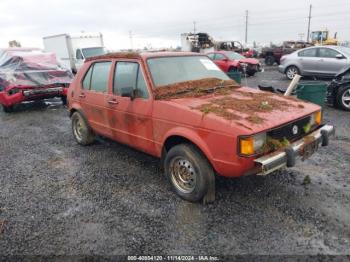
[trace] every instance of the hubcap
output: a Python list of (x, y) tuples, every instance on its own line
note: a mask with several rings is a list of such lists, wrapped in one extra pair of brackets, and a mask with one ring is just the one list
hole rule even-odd
[(342, 102), (345, 107), (350, 108), (350, 89), (348, 89), (348, 90), (344, 92), (342, 98)]
[(292, 79), (292, 78), (296, 77), (295, 76), (298, 72), (296, 68), (292, 67), (288, 69), (287, 74), (288, 78)]
[(81, 141), (84, 133), (84, 129), (82, 121), (80, 118), (76, 118), (75, 120), (74, 118), (73, 125), (73, 129), (75, 137), (80, 141), (80, 139)]
[(194, 189), (195, 188), (197, 175), (194, 169), (192, 164), (187, 160), (181, 157), (177, 157), (173, 159), (172, 159), (170, 163), (170, 167), (171, 179), (173, 183), (176, 187), (179, 190), (184, 193), (191, 193)]

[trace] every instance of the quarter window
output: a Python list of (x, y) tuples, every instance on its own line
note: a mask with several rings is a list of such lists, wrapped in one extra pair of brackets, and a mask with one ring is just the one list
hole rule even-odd
[(131, 87), (135, 89), (136, 97), (143, 98), (147, 99), (149, 97), (146, 83), (140, 67), (138, 63), (132, 62), (117, 62), (114, 78), (113, 92), (118, 95), (121, 93), (121, 89), (127, 87)]
[(90, 89), (91, 78), (93, 67), (93, 65), (91, 66), (90, 67), (84, 78), (83, 83), (83, 89), (88, 90)]
[(299, 52), (298, 55), (300, 57), (316, 57), (317, 51), (317, 49), (315, 48), (310, 48), (312, 49), (307, 49)]

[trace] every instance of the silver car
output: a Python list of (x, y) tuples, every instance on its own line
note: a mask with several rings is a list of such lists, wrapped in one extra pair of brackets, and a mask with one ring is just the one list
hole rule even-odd
[(317, 76), (330, 77), (334, 76), (342, 69), (350, 64), (350, 48), (346, 47), (336, 46), (316, 46), (299, 50), (288, 55), (283, 56), (281, 59), (281, 63), (278, 71), (286, 75), (288, 79), (293, 79), (296, 74), (303, 76)]

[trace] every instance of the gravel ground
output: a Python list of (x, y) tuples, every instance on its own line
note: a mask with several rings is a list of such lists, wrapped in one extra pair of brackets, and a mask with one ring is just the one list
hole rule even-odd
[[(264, 177), (253, 176), (236, 179), (217, 178), (217, 198), (215, 203), (210, 205), (194, 204), (183, 201), (173, 194), (158, 167), (158, 160), (130, 148), (101, 138), (93, 146), (85, 147), (77, 145), (71, 133), (70, 120), (65, 109), (57, 99), (48, 103), (25, 104), (19, 107), (15, 113), (9, 114), (0, 113), (0, 254), (43, 255), (61, 255), (172, 254), (200, 254), (219, 255), (244, 254), (350, 254), (350, 123), (349, 119), (350, 113), (329, 108), (325, 109), (325, 121), (333, 124), (338, 128), (336, 137), (327, 148), (322, 148), (313, 157), (294, 168)], [(248, 79), (248, 85), (255, 86), (259, 83), (285, 87), (290, 83), (273, 68), (268, 68), (265, 72)], [(305, 176), (310, 176), (311, 184), (303, 185)]]

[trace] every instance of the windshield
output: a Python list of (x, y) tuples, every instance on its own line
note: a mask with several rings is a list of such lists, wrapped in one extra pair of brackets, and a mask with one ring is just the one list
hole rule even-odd
[(104, 47), (94, 47), (92, 48), (83, 48), (82, 51), (85, 58), (87, 58), (97, 56), (103, 55), (107, 53)]
[(154, 84), (157, 87), (177, 83), (208, 78), (217, 78), (223, 80), (229, 80), (230, 78), (215, 65), (210, 59), (205, 56), (185, 56), (181, 57), (175, 56), (177, 57), (171, 57), (151, 58), (147, 60), (148, 66), (150, 70)]
[(238, 53), (234, 52), (227, 52), (225, 53), (227, 57), (231, 60), (239, 60), (244, 59), (246, 58)]

